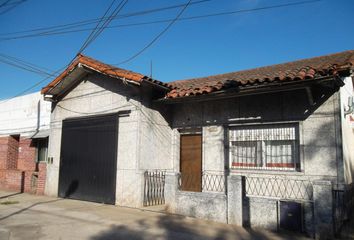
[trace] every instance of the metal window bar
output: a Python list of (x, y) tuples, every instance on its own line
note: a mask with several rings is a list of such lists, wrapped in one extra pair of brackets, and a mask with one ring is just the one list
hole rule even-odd
[(258, 169), (281, 170), (299, 170), (298, 145), (298, 141), (296, 131), (296, 126), (278, 127), (256, 127), (252, 129), (247, 129), (243, 128), (230, 130), (230, 152), (231, 168), (248, 169)]
[(285, 178), (273, 177), (255, 177), (246, 177), (246, 196), (266, 197), (273, 198), (306, 201), (313, 201), (313, 186), (311, 181), (307, 180), (289, 179)]
[[(218, 173), (214, 173), (202, 172), (201, 177), (194, 174), (184, 173), (179, 173), (178, 189), (182, 191), (185, 191), (200, 192), (200, 190), (203, 192), (226, 192), (226, 182), (225, 184), (226, 179), (225, 174)], [(200, 184), (200, 183), (196, 182), (200, 179), (201, 179), (201, 189), (199, 188)]]
[(165, 204), (165, 198), (164, 194), (165, 186), (165, 171), (161, 171), (155, 170), (157, 171), (145, 171), (144, 174), (144, 193), (143, 206), (149, 206), (160, 205)]

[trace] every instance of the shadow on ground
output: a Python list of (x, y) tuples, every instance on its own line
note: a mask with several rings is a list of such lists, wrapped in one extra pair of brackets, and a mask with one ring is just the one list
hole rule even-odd
[[(15, 215), (21, 214), (22, 213), (28, 210), (29, 210), (34, 207), (40, 205), (60, 201), (63, 199), (57, 199), (53, 200), (41, 202), (38, 202), (30, 205), (30, 206), (23, 208), (22, 208), (19, 210), (8, 215), (4, 216), (2, 216), (0, 217), (0, 221), (2, 221)], [(16, 195), (18, 194), (13, 194)]]
[(22, 194), (22, 192), (17, 192), (19, 193), (14, 193), (2, 196), (0, 196), (0, 200), (3, 199), (11, 197)]
[[(274, 233), (249, 229), (242, 229), (228, 224), (229, 228), (221, 227), (221, 224), (208, 222), (201, 228), (194, 225), (193, 222), (185, 221), (185, 217), (181, 216), (161, 215), (156, 224), (158, 228), (153, 230), (151, 226), (154, 225), (146, 220), (142, 220), (132, 224), (129, 227), (120, 225), (113, 225), (109, 230), (101, 232), (91, 238), (93, 240), (129, 239), (137, 240), (156, 239), (169, 239), (173, 240), (192, 239), (198, 240), (199, 239), (213, 239), (218, 240), (235, 239), (240, 239), (244, 240), (248, 239), (288, 239), (293, 240), (298, 239), (302, 239), (302, 237), (289, 235), (283, 236), (279, 235), (279, 238)], [(214, 226), (208, 229), (209, 224)], [(220, 224), (220, 227), (215, 227)]]

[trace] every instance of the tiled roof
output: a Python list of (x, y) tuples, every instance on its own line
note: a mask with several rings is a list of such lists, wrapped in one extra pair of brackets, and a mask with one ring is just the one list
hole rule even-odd
[(163, 86), (167, 87), (167, 84), (150, 78), (142, 74), (123, 69), (107, 64), (101, 62), (86, 56), (80, 54), (62, 73), (45, 87), (41, 90), (42, 94), (47, 93), (50, 89), (54, 87), (66, 77), (72, 71), (80, 64), (81, 64), (89, 68), (102, 73), (109, 76), (117, 78), (123, 78), (132, 81), (137, 82), (141, 82), (144, 80)]
[(321, 77), (340, 75), (342, 71), (350, 69), (354, 63), (354, 50), (350, 50), (344, 52), (312, 58), (274, 65), (241, 71), (205, 77), (171, 82), (168, 84), (172, 90), (166, 94), (166, 98), (176, 98), (197, 95), (206, 94), (217, 91), (231, 88), (237, 86), (243, 86), (260, 85), (268, 83), (295, 81), (299, 81), (307, 79), (313, 79)]
[(348, 71), (354, 64), (354, 50), (350, 50), (344, 52), (280, 64), (240, 71), (206, 77), (175, 81), (168, 83), (164, 83), (150, 78), (142, 74), (130, 71), (106, 64), (91, 58), (80, 54), (69, 67), (50, 83), (42, 89), (43, 95), (53, 88), (75, 69), (80, 64), (99, 72), (114, 77), (122, 78), (139, 83), (143, 81), (150, 82), (163, 87), (167, 90), (170, 89), (165, 96), (167, 98), (178, 98), (212, 93), (217, 91), (240, 87), (244, 87), (256, 85), (265, 85), (268, 83), (299, 81), (309, 79), (315, 79), (321, 77), (341, 76), (343, 72)]

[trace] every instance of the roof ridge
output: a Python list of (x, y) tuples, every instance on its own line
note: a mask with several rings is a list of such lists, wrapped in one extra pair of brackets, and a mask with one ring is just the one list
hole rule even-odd
[(226, 73), (203, 77), (179, 80), (173, 81), (168, 83), (172, 89), (166, 96), (166, 98), (174, 98), (206, 94), (239, 86), (263, 85), (268, 83), (287, 82), (291, 81), (314, 80), (321, 77), (350, 76), (350, 71), (349, 70), (353, 68), (354, 62), (354, 50), (348, 50), (346, 51), (309, 58), (301, 59), (282, 63)]
[(303, 58), (291, 61), (279, 63), (257, 67), (230, 72), (224, 73), (216, 74), (200, 77), (191, 78), (175, 80), (167, 83), (173, 85), (173, 83), (179, 83), (186, 82), (192, 80), (196, 80), (213, 77), (218, 77), (225, 76), (230, 74), (239, 73), (245, 73), (250, 71), (254, 71), (261, 70), (269, 68), (275, 68), (279, 66), (283, 66), (285, 65), (297, 63), (303, 61), (309, 61), (323, 58), (332, 57), (338, 55), (340, 55), (346, 53), (351, 53), (352, 55), (350, 58), (352, 64), (354, 65), (354, 50), (352, 49), (350, 50), (343, 51), (335, 53), (334, 53), (318, 56), (307, 58)]

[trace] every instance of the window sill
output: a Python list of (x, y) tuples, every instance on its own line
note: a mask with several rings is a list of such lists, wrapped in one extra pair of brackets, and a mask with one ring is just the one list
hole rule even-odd
[(280, 170), (276, 169), (272, 170), (268, 169), (247, 169), (231, 168), (229, 169), (230, 175), (239, 175), (240, 173), (255, 174), (274, 175), (291, 175), (302, 176), (306, 174), (302, 171), (292, 170)]

